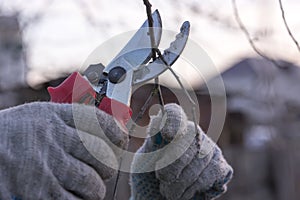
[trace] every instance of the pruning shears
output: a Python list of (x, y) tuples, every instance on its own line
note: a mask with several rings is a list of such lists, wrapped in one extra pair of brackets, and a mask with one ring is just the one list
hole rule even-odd
[[(148, 81), (157, 77), (165, 71), (176, 61), (184, 49), (188, 39), (190, 26), (188, 22), (184, 22), (180, 30), (180, 33), (176, 35), (176, 39), (171, 43), (169, 48), (165, 50), (162, 56), (150, 62), (153, 54), (153, 48), (158, 48), (161, 39), (162, 31), (162, 24), (159, 12), (157, 10), (152, 13), (153, 25), (150, 27), (147, 19), (141, 27), (113, 60), (105, 67), (101, 64), (94, 65), (90, 65), (82, 75), (78, 72), (72, 73), (62, 84), (57, 87), (49, 87), (48, 90), (50, 94), (52, 102), (65, 103), (70, 103), (74, 102), (88, 104), (95, 104), (95, 106), (114, 117), (119, 122), (124, 126), (131, 117), (132, 113), (130, 106), (130, 100), (133, 86), (140, 85)], [(152, 40), (151, 42), (150, 28), (152, 31)]]

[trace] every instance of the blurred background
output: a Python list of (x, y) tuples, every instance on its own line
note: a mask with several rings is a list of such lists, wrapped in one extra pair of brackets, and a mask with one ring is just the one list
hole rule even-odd
[[(300, 95), (300, 49), (297, 41), (300, 41), (300, 25), (299, 16), (300, 2), (296, 0), (189, 0), (184, 1), (174, 0), (151, 0), (154, 9), (159, 9), (165, 29), (177, 31), (183, 21), (188, 20), (192, 24), (190, 38), (205, 51), (221, 74), (226, 88), (227, 110), (225, 125), (218, 143), (223, 150), (226, 157), (235, 170), (234, 180), (229, 184), (228, 192), (220, 199), (283, 200), (287, 199), (295, 200), (300, 198), (300, 173), (298, 169), (300, 162)], [(95, 48), (114, 36), (127, 31), (137, 29), (146, 18), (145, 8), (142, 0), (105, 1), (101, 0), (34, 0), (30, 1), (14, 0), (0, 0), (0, 110), (30, 101), (48, 101), (49, 97), (46, 88), (60, 84), (70, 73), (81, 69), (86, 59)], [(200, 124), (204, 130), (208, 130), (211, 114), (211, 96), (201, 78), (193, 77), (191, 81), (201, 112)], [(132, 100), (133, 111), (138, 112), (152, 86), (147, 85), (140, 92), (136, 91)], [(128, 175), (124, 174), (118, 187), (119, 200), (129, 196)], [(161, 89), (166, 102), (177, 102), (178, 100), (172, 91), (181, 91), (174, 85)], [(190, 72), (176, 63), (177, 73), (184, 75)], [(130, 147), (134, 150), (143, 142), (138, 141)], [(140, 123), (146, 123), (149, 119), (146, 115)], [(214, 81), (214, 74), (210, 74), (210, 80)]]

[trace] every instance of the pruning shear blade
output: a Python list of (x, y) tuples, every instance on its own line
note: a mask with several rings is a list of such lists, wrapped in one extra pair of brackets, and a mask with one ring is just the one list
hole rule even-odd
[[(133, 65), (134, 62), (123, 57), (120, 58), (114, 62), (114, 66), (121, 66), (125, 69), (126, 73), (125, 78), (121, 81), (117, 83), (113, 83), (109, 81), (107, 87), (107, 92), (106, 94), (109, 98), (114, 99), (124, 104), (129, 106), (130, 99), (131, 95), (132, 86), (137, 84), (141, 84), (158, 76), (166, 70), (177, 60), (186, 45), (188, 39), (190, 26), (189, 22), (184, 22), (180, 30), (180, 33), (176, 35), (176, 39), (171, 44), (169, 48), (165, 50), (161, 58), (156, 59), (156, 60), (148, 65), (143, 64), (146, 62), (141, 62), (141, 64), (137, 66)], [(136, 58), (133, 57), (131, 58), (135, 61)]]
[[(188, 39), (189, 31), (190, 26), (188, 22), (183, 23), (179, 34), (176, 35), (176, 39), (171, 43), (169, 48), (165, 50), (163, 55), (159, 57), (153, 62), (149, 63), (153, 52), (153, 48), (157, 49), (161, 40), (162, 30), (162, 23), (158, 10), (152, 13), (153, 23), (153, 31), (150, 35), (150, 27), (147, 19), (144, 23), (131, 39), (113, 60), (105, 67), (100, 64), (94, 65), (90, 65), (84, 73), (84, 78), (77, 71), (71, 75), (59, 86), (55, 88), (49, 86), (48, 90), (51, 96), (51, 101), (56, 102), (63, 103), (82, 102), (88, 104), (92, 102), (100, 109), (114, 116), (121, 124), (125, 125), (129, 119), (132, 113), (129, 103), (130, 102), (132, 87), (134, 85), (143, 83), (158, 76), (166, 70), (176, 61), (184, 49)], [(154, 45), (151, 41), (151, 35), (154, 36)]]
[[(146, 63), (151, 59), (152, 47), (151, 40), (149, 32), (150, 27), (149, 26), (148, 20), (146, 20), (141, 27), (130, 40), (114, 59), (113, 58), (112, 62), (107, 65), (103, 71), (105, 73), (109, 73), (110, 70), (115, 67), (118, 61), (124, 59), (125, 59), (129, 62), (130, 62), (132, 68), (136, 67), (137, 68), (142, 64)], [(160, 15), (158, 11), (159, 10), (155, 10), (152, 15), (153, 21), (153, 27), (150, 28), (153, 29), (154, 39), (155, 37), (154, 46), (156, 47), (159, 45), (161, 37), (162, 31), (162, 24)]]
[(162, 58), (157, 59), (153, 62), (148, 65), (141, 66), (139, 70), (135, 73), (133, 84), (133, 85), (140, 84), (144, 82), (148, 81), (158, 76), (168, 69), (168, 66), (172, 66), (175, 62), (180, 56), (186, 45), (188, 39), (190, 27), (190, 23), (186, 21), (186, 23), (185, 21), (181, 27), (180, 32), (180, 33), (176, 35), (176, 39), (171, 43), (169, 48), (165, 50), (164, 51), (164, 55), (163, 53)]

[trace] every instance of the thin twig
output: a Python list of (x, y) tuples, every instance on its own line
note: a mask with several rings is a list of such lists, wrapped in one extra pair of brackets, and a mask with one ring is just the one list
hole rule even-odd
[(157, 90), (157, 93), (160, 105), (162, 106), (161, 109), (162, 109), (162, 113), (164, 113), (164, 105), (165, 105), (161, 90), (161, 88), (159, 84), (159, 79), (157, 76), (155, 79), (155, 86)]
[(120, 177), (120, 171), (121, 165), (123, 161), (123, 155), (120, 156), (120, 162), (119, 160), (120, 163), (116, 178), (116, 180), (114, 186), (113, 194), (112, 198), (115, 200), (116, 198), (118, 184)]
[(152, 51), (152, 59), (155, 60), (156, 58), (156, 53), (154, 48), (155, 46), (155, 39), (153, 29), (153, 23), (152, 12), (151, 7), (152, 7), (151, 3), (147, 0), (143, 0), (144, 4), (146, 7), (147, 19), (148, 17), (149, 31), (150, 36)]
[(197, 153), (200, 157), (201, 139), (201, 135), (199, 132), (198, 128), (198, 124), (196, 120), (197, 119), (196, 114), (196, 104), (189, 94), (186, 89), (183, 85), (179, 77), (176, 73), (168, 64), (165, 60), (159, 49), (156, 49), (157, 53), (159, 57), (168, 69), (173, 75), (183, 91), (188, 98), (188, 99), (192, 105), (192, 110), (194, 126), (195, 130), (196, 138), (196, 144), (198, 148), (197, 149)]
[[(164, 102), (162, 96), (161, 89), (159, 83), (158, 77), (156, 77), (155, 80), (155, 86), (152, 91), (150, 95), (142, 107), (135, 120), (131, 127), (129, 129), (129, 139), (131, 134), (134, 130), (136, 126), (135, 123), (142, 118), (146, 109), (149, 105), (152, 99), (155, 94), (158, 94), (159, 101), (162, 106), (162, 113), (164, 113)], [(148, 0), (143, 0), (145, 7), (146, 5), (146, 10), (148, 21), (150, 38), (152, 51), (152, 58), (153, 62), (157, 58), (156, 51), (155, 39), (153, 27), (153, 21), (151, 8), (152, 6)], [(124, 156), (121, 156), (119, 167), (114, 187), (113, 196), (114, 199), (116, 199), (117, 189), (118, 184), (120, 176), (120, 170), (122, 163), (122, 157)]]
[[(151, 3), (147, 0), (143, 0), (144, 4), (146, 7), (147, 19), (148, 17), (149, 31), (151, 44), (152, 52), (152, 59), (153, 61), (156, 60), (157, 57), (156, 52), (156, 45), (154, 32), (153, 27), (153, 23), (152, 12), (151, 7), (152, 7)], [(159, 80), (157, 76), (155, 79), (155, 90), (157, 90), (158, 97), (159, 99), (160, 105), (162, 105), (162, 111), (164, 114), (164, 101), (162, 97), (161, 88), (159, 84)]]
[(300, 52), (300, 47), (298, 42), (294, 36), (291, 30), (290, 29), (285, 16), (285, 13), (282, 2), (283, 1), (279, 0), (279, 3), (282, 16), (283, 21), (287, 31), (291, 39), (292, 39), (296, 46), (299, 52)]
[(154, 87), (151, 92), (151, 94), (150, 94), (140, 110), (137, 116), (133, 121), (136, 123), (141, 119), (145, 112), (152, 99), (155, 94), (156, 96), (156, 92), (155, 87)]
[(260, 56), (265, 59), (271, 62), (275, 65), (279, 67), (281, 66), (273, 59), (264, 54), (261, 50), (257, 48), (249, 32), (243, 23), (240, 17), (236, 3), (236, 1), (234, 0), (232, 0), (232, 4), (234, 13), (235, 19), (237, 22), (241, 30), (243, 31), (247, 38), (249, 43), (254, 51)]
[(134, 120), (133, 119), (134, 124), (133, 123), (129, 130), (129, 138), (131, 134), (134, 130), (136, 126), (135, 125), (135, 124), (139, 122), (140, 118), (141, 119), (149, 105), (153, 97), (158, 94), (158, 89), (155, 85), (151, 91), (151, 92), (147, 99), (141, 108), (138, 114)]

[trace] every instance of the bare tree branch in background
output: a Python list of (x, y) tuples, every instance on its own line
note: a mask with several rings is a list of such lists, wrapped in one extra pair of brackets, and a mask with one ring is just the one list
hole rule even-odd
[(22, 29), (24, 29), (29, 28), (27, 27), (33, 24), (36, 23), (42, 19), (43, 19), (44, 16), (47, 12), (46, 11), (51, 5), (54, 1), (55, 0), (46, 0), (45, 3), (44, 3), (42, 8), (32, 17), (31, 18), (26, 20), (22, 25)]
[(243, 31), (247, 38), (249, 43), (254, 51), (260, 56), (265, 59), (271, 62), (275, 65), (279, 67), (281, 66), (273, 59), (264, 54), (261, 50), (257, 48), (252, 37), (251, 36), (249, 32), (243, 23), (240, 17), (236, 3), (236, 1), (234, 0), (232, 0), (232, 4), (234, 13), (235, 19), (237, 22), (241, 30)]
[(235, 24), (233, 24), (229, 17), (219, 16), (217, 12), (214, 10), (207, 10), (207, 8), (203, 8), (202, 9), (201, 4), (195, 3), (189, 6), (190, 11), (206, 19), (223, 27), (227, 29), (234, 30), (239, 30), (239, 26), (238, 28)]
[(100, 23), (95, 19), (97, 18), (93, 16), (90, 7), (89, 9), (88, 3), (84, 0), (74, 0), (75, 3), (77, 3), (82, 13), (82, 14), (85, 18), (88, 23), (93, 27), (99, 27), (104, 25)]
[(291, 31), (288, 24), (286, 20), (285, 13), (282, 2), (283, 1), (279, 0), (280, 10), (281, 10), (282, 18), (284, 22), (284, 24), (286, 28), (286, 31), (287, 29), (289, 35), (295, 44), (299, 52), (300, 52), (300, 47), (298, 42)]

